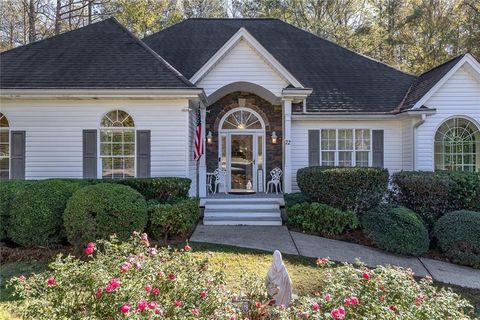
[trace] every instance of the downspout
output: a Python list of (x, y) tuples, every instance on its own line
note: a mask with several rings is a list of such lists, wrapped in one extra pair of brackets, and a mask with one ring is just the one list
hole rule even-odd
[(416, 139), (416, 129), (425, 123), (426, 117), (428, 115), (424, 114), (421, 114), (421, 120), (416, 123), (415, 124), (413, 127), (412, 132), (413, 130), (412, 145), (412, 149), (413, 147), (412, 153), (413, 159), (412, 160), (413, 168), (411, 169), (416, 170), (416, 165), (415, 161), (416, 157), (416, 143), (415, 145)]

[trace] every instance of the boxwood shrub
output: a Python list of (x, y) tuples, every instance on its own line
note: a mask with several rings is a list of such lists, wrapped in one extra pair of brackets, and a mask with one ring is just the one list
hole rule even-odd
[(441, 216), (450, 211), (464, 209), (469, 210), (480, 211), (480, 173), (472, 172), (436, 172), (414, 171), (404, 171), (393, 174), (392, 179), (392, 197), (393, 201), (402, 206), (408, 207), (420, 215), (431, 231), (434, 224)]
[(0, 184), (0, 240), (4, 240), (7, 236), (7, 232), (10, 224), (11, 210), (12, 205), (14, 202), (17, 194), (23, 187), (31, 182), (27, 180), (9, 180), (7, 181), (2, 181)]
[(305, 195), (313, 201), (326, 204), (344, 210), (350, 210), (359, 213), (363, 212), (378, 205), (385, 195), (388, 187), (389, 174), (386, 169), (357, 167), (353, 168), (325, 167), (308, 167), (298, 170), (297, 175), (297, 182), (300, 189)]
[(377, 246), (385, 250), (396, 253), (416, 255), (416, 256), (424, 254), (429, 249), (429, 238), (428, 231), (422, 221), (416, 213), (404, 207), (394, 207), (390, 205), (381, 205), (376, 208), (372, 209), (362, 216), (362, 223), (363, 229), (367, 236), (372, 239)]
[(312, 202), (311, 201), (306, 195), (300, 192), (296, 193), (284, 194), (285, 207), (289, 208), (297, 204), (308, 203)]
[(127, 240), (133, 231), (143, 231), (147, 223), (148, 216), (145, 198), (137, 191), (125, 185), (109, 183), (100, 183), (93, 185), (87, 186), (74, 193), (68, 202), (63, 216), (68, 240), (73, 245), (79, 248), (83, 247), (87, 242), (106, 238), (115, 233), (120, 240)]
[(305, 203), (297, 204), (287, 209), (288, 217), (287, 224), (293, 227), (301, 229), (303, 231), (314, 232), (325, 236), (338, 235), (357, 228), (359, 224), (357, 216), (352, 211), (344, 211), (319, 203), (309, 203)]
[(155, 199), (161, 202), (166, 203), (174, 202), (179, 199), (188, 197), (188, 192), (190, 188), (191, 180), (187, 178), (171, 177), (160, 177), (156, 178), (142, 178), (119, 180), (113, 182), (128, 186), (136, 190), (144, 196), (146, 200)]
[(191, 199), (185, 199), (172, 204), (159, 204), (149, 207), (149, 232), (155, 239), (167, 239), (178, 236), (185, 236), (192, 230), (199, 218), (199, 203), (198, 199), (193, 198)]
[(446, 214), (437, 221), (434, 228), (435, 236), (438, 241), (438, 245), (447, 256), (457, 263), (480, 268), (480, 212), (462, 210), (451, 212)]
[(69, 181), (58, 179), (51, 179), (24, 183), (14, 182), (13, 189), (14, 200), (10, 208), (10, 218), (7, 232), (9, 237), (16, 243), (23, 246), (43, 246), (47, 247), (60, 244), (63, 240), (65, 235), (62, 216), (68, 200), (74, 192), (83, 186), (82, 180), (74, 181)]

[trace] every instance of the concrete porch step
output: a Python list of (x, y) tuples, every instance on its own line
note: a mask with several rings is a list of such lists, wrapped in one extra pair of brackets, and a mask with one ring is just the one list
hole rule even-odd
[(204, 217), (203, 221), (204, 225), (253, 225), (276, 226), (282, 226), (282, 219), (279, 217), (263, 217), (255, 217), (254, 218), (248, 217)]
[(264, 209), (236, 207), (238, 208), (212, 208), (209, 206), (204, 212), (204, 217), (243, 217), (249, 218), (262, 217), (280, 217), (281, 213), (278, 207), (274, 208)]
[(210, 200), (206, 202), (205, 207), (209, 209), (223, 210), (242, 209), (249, 209), (253, 210), (264, 209), (270, 210), (279, 208), (279, 201), (264, 200), (266, 201), (253, 201), (245, 200), (241, 201), (237, 200), (227, 201), (210, 201)]

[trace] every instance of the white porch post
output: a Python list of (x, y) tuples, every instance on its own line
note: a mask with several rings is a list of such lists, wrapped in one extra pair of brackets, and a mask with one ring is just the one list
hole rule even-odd
[(199, 176), (198, 180), (199, 186), (199, 197), (205, 197), (207, 196), (206, 191), (206, 152), (207, 148), (206, 133), (206, 107), (202, 105), (201, 110), (201, 116), (202, 130), (201, 134), (204, 147), (204, 153), (200, 159), (199, 168)]
[(292, 99), (284, 99), (283, 102), (284, 124), (284, 131), (283, 133), (284, 137), (283, 141), (284, 147), (283, 146), (284, 155), (283, 160), (284, 158), (284, 173), (283, 177), (284, 187), (283, 189), (285, 193), (292, 193), (292, 178), (291, 155), (291, 125), (292, 103)]

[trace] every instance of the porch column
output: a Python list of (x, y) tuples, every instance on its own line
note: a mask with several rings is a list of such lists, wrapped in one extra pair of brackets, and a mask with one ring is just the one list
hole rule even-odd
[(283, 99), (284, 131), (283, 147), (284, 155), (284, 170), (283, 180), (284, 184), (283, 191), (286, 193), (292, 193), (292, 177), (291, 154), (291, 125), (292, 103), (291, 99)]
[(206, 137), (206, 107), (202, 105), (201, 110), (201, 118), (202, 128), (201, 133), (204, 149), (204, 153), (201, 157), (199, 161), (199, 175), (198, 179), (199, 187), (199, 197), (205, 197), (207, 196), (206, 191), (206, 174), (207, 170), (206, 165), (206, 149), (207, 147), (206, 142), (207, 144)]

